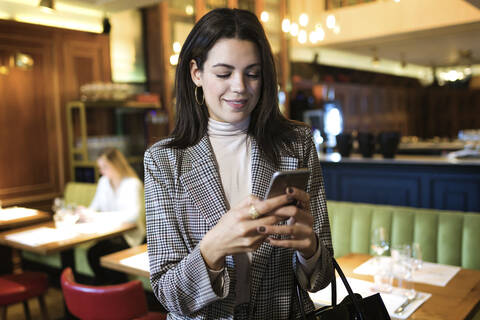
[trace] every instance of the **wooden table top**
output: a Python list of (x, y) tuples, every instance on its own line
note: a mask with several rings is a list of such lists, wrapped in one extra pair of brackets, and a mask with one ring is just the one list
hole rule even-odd
[(17, 249), (25, 250), (44, 255), (55, 253), (70, 249), (80, 244), (93, 240), (100, 240), (110, 238), (121, 234), (127, 231), (135, 229), (137, 225), (133, 223), (126, 223), (112, 228), (108, 228), (103, 231), (95, 233), (80, 233), (74, 237), (59, 241), (51, 242), (39, 245), (30, 245), (7, 238), (8, 235), (30, 230), (34, 230), (43, 227), (55, 229), (54, 222), (49, 222), (27, 227), (15, 229), (0, 233), (0, 244), (2, 244)]
[[(0, 230), (4, 230), (16, 228), (34, 224), (48, 221), (52, 219), (52, 215), (46, 212), (41, 211), (36, 209), (36, 214), (34, 215), (21, 217), (16, 219), (6, 220), (0, 220)], [(0, 211), (0, 216), (4, 209), (6, 213), (10, 208), (5, 208)], [(18, 209), (23, 209), (22, 207)]]
[[(432, 295), (428, 300), (413, 313), (409, 319), (420, 320), (432, 319), (445, 320), (465, 319), (473, 314), (480, 309), (480, 270), (475, 270), (462, 268), (449, 282), (445, 287), (436, 286), (420, 283), (414, 283), (416, 291), (431, 293)], [(343, 257), (337, 259), (337, 260), (346, 276), (359, 279), (373, 282), (373, 277), (364, 275), (354, 274), (353, 270), (372, 257), (370, 255), (358, 254), (350, 254)]]
[(121, 260), (130, 257), (143, 253), (147, 252), (147, 244), (134, 247), (124, 250), (107, 255), (100, 258), (100, 262), (103, 267), (109, 268), (118, 271), (133, 275), (141, 276), (149, 278), (150, 274), (149, 272), (141, 268), (136, 268), (132, 266), (121, 263)]

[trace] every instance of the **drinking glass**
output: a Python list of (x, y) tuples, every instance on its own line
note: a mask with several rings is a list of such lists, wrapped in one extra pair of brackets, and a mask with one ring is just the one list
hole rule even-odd
[(412, 261), (414, 270), (419, 270), (423, 267), (422, 251), (421, 247), (419, 243), (413, 243), (412, 246)]
[(53, 199), (55, 200), (54, 201), (52, 207), (53, 213), (57, 213), (55, 212), (59, 211), (65, 207), (65, 203), (64, 199), (57, 197)]
[(371, 247), (372, 249), (375, 253), (377, 257), (381, 255), (386, 252), (389, 248), (389, 240), (386, 229), (383, 227), (379, 227), (374, 229), (372, 234), (371, 241)]
[(414, 266), (412, 256), (412, 247), (407, 244), (401, 244), (392, 246), (391, 251), (391, 255), (393, 263), (394, 276), (398, 279), (398, 287), (403, 289), (403, 294), (409, 299), (413, 299), (416, 294), (413, 283), (413, 278)]
[(378, 227), (373, 230), (371, 240), (371, 247), (374, 252), (376, 257), (375, 260), (374, 285), (374, 290), (384, 292), (390, 292), (392, 289), (393, 279), (392, 266), (390, 261), (381, 259), (380, 256), (386, 252), (389, 248), (389, 238), (386, 229), (383, 227)]

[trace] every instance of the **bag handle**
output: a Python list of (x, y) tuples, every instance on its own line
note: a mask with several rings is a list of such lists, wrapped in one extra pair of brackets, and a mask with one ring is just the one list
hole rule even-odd
[[(348, 294), (352, 301), (354, 305), (355, 311), (356, 311), (359, 318), (359, 320), (364, 320), (364, 318), (359, 306), (357, 299), (354, 294), (343, 272), (335, 259), (335, 258), (332, 257), (332, 259), (334, 267), (338, 273), (347, 290)], [(332, 285), (332, 289), (333, 291), (333, 287)], [(333, 297), (333, 292), (332, 295)]]
[[(360, 309), (357, 299), (354, 294), (343, 272), (335, 259), (332, 256), (332, 261), (334, 268), (338, 273), (343, 283), (347, 290), (348, 294), (352, 301), (359, 320), (364, 320), (364, 317)], [(300, 308), (302, 319), (306, 320), (306, 316), (301, 298), (301, 293), (300, 295), (301, 289), (295, 275), (295, 281), (297, 293), (297, 298)], [(332, 287), (332, 305), (335, 306), (337, 305), (336, 300), (336, 279), (335, 274), (331, 282)]]

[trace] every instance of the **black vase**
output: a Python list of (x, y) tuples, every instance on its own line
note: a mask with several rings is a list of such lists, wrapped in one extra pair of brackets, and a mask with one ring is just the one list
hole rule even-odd
[(372, 133), (368, 132), (359, 132), (357, 137), (359, 145), (359, 151), (363, 157), (368, 158), (372, 157), (375, 151), (375, 137)]
[(398, 145), (400, 140), (400, 136), (399, 132), (380, 132), (379, 137), (380, 151), (384, 158), (394, 158), (395, 155), (397, 151)]
[(349, 157), (352, 150), (353, 144), (353, 139), (351, 134), (349, 133), (342, 133), (336, 136), (336, 138), (337, 146), (338, 150), (342, 157)]

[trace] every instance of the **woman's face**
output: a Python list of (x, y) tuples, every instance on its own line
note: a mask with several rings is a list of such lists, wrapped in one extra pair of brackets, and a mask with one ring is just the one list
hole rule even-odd
[(110, 180), (111, 180), (115, 177), (117, 173), (115, 169), (112, 165), (106, 158), (105, 156), (101, 156), (97, 161), (98, 168), (101, 175), (106, 177)]
[(259, 53), (255, 44), (251, 41), (236, 39), (228, 39), (224, 38), (217, 41), (208, 53), (207, 58), (203, 66), (203, 70), (198, 69), (196, 62), (192, 60), (190, 66), (191, 74), (193, 82), (198, 86), (202, 87), (206, 105), (208, 109), (210, 117), (218, 121), (232, 123), (238, 122), (248, 117), (257, 104), (261, 93), (262, 82), (261, 73), (261, 63)]

